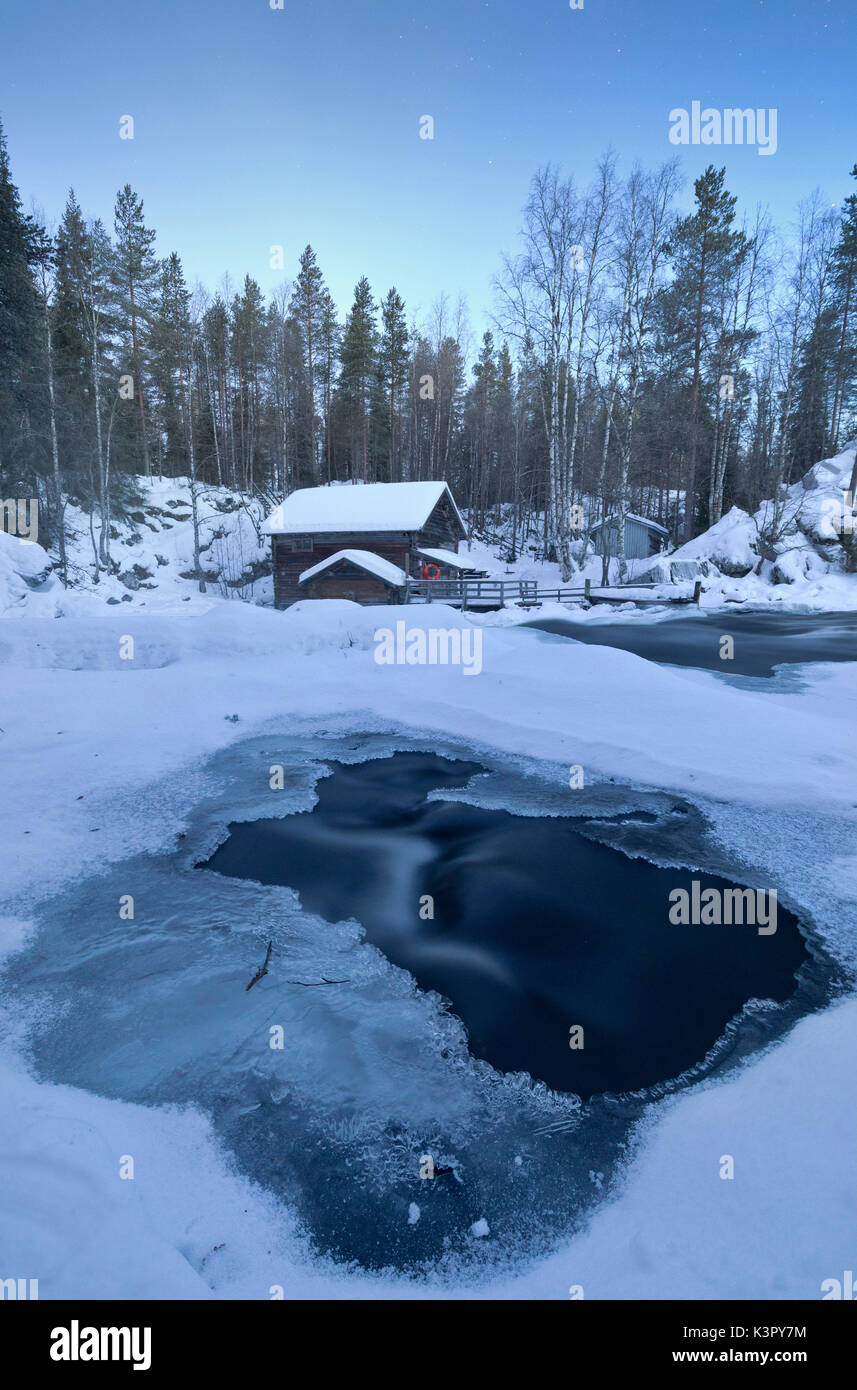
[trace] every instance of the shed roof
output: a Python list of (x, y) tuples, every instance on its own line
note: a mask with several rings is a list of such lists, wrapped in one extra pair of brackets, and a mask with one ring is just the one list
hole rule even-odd
[[(633, 521), (641, 524), (650, 529), (665, 535), (669, 534), (668, 529), (650, 519), (629, 512), (626, 515), (626, 521)], [(591, 528), (593, 531), (601, 528), (604, 523), (604, 518), (595, 523)], [(611, 516), (606, 519), (609, 524), (615, 524), (618, 520), (618, 516)]]
[(463, 570), (475, 570), (476, 566), (471, 558), (466, 558), (455, 552), (439, 548), (429, 548), (419, 547), (417, 552), (440, 565)]
[(300, 574), (298, 582), (302, 583), (314, 577), (339, 561), (346, 560), (383, 580), (394, 587), (402, 587), (407, 581), (407, 576), (403, 570), (391, 562), (369, 551), (358, 549), (341, 549)]
[(337, 483), (297, 490), (284, 499), (263, 524), (262, 530), (268, 534), (388, 532), (393, 531), (418, 531), (424, 526), (443, 495), (447, 495), (464, 536), (467, 529), (445, 481), (351, 484)]

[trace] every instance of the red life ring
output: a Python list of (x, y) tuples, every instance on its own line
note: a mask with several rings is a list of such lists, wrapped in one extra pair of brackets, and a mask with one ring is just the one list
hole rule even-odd
[(422, 578), (429, 581), (435, 581), (440, 577), (441, 571), (438, 565), (427, 562), (423, 567), (421, 573)]

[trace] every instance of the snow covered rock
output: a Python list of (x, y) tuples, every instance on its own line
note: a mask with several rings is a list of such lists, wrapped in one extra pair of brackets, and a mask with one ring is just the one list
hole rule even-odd
[(659, 557), (650, 567), (638, 576), (639, 583), (671, 584), (693, 582), (699, 579), (706, 578), (717, 573), (715, 568), (707, 559), (677, 559), (664, 555)]
[(759, 554), (756, 547), (757, 531), (753, 516), (734, 505), (722, 519), (699, 536), (679, 548), (670, 558), (671, 563), (693, 560), (697, 561), (708, 560), (723, 574), (733, 577), (744, 577), (758, 564)]
[(52, 569), (52, 563), (46, 551), (37, 542), (27, 541), (0, 529), (0, 612), (25, 602), (29, 591), (45, 584)]

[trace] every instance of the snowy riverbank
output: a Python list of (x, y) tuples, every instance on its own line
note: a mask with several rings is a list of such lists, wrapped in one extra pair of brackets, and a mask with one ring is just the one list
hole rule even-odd
[[(725, 855), (760, 866), (848, 971), (857, 963), (854, 923), (857, 898), (853, 666), (806, 667), (801, 692), (736, 690), (712, 676), (657, 667), (627, 653), (484, 628), (483, 668), (477, 680), (450, 666), (379, 666), (373, 658), (375, 629), (401, 617), (401, 610), (362, 610), (343, 601), (300, 605), (284, 614), (214, 598), (162, 613), (116, 608), (93, 617), (35, 618), (23, 615), (0, 632), (3, 668), (3, 950), (27, 949), (41, 900), (134, 855), (170, 852), (209, 786), (207, 759), (242, 738), (309, 722), (359, 731), (405, 728), (428, 748), (441, 736), (468, 752), (488, 747), (513, 765), (536, 765), (567, 789), (569, 765), (583, 765), (588, 784), (615, 781), (680, 794), (703, 810)], [(821, 1281), (851, 1267), (857, 1234), (850, 1197), (850, 1159), (857, 1136), (849, 1061), (857, 1036), (857, 1001), (850, 999), (799, 1023), (789, 1037), (718, 1084), (707, 1082), (654, 1108), (623, 1181), (577, 1235), (546, 1259), (474, 1284), (465, 1269), (445, 1277), (461, 1295), (567, 1297), (570, 1284), (583, 1284), (587, 1297), (819, 1297)], [(202, 1113), (98, 1098), (71, 1087), (39, 1084), (27, 1072), (25, 1038), (17, 1034), (20, 1051), (4, 1063), (3, 1266), (40, 1279), (41, 1296), (268, 1297), (271, 1285), (304, 1296), (440, 1295), (451, 1287), (375, 1278), (313, 1260), (290, 1212), (235, 1172)], [(440, 606), (408, 612), (408, 623), (454, 627), (470, 620)], [(720, 1182), (717, 1162), (727, 1151), (736, 1157), (736, 1181)], [(136, 1155), (136, 1181), (118, 1181), (120, 1155)], [(121, 658), (121, 638), (134, 637), (134, 659)]]

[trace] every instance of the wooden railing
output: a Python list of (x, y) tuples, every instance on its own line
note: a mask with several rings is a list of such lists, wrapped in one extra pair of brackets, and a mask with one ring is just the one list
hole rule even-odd
[(461, 607), (502, 606), (509, 601), (522, 606), (537, 605), (545, 601), (581, 601), (610, 603), (631, 602), (640, 604), (699, 603), (701, 584), (697, 580), (692, 594), (672, 594), (639, 598), (640, 591), (667, 587), (650, 583), (594, 588), (588, 578), (582, 587), (540, 587), (536, 580), (515, 579), (509, 580), (460, 578), (462, 579), (414, 580), (404, 589), (404, 602), (460, 603)]
[(460, 602), (463, 608), (469, 606), (494, 605), (501, 606), (508, 601), (537, 603), (537, 582), (533, 580), (451, 579), (439, 579), (434, 581), (426, 580), (413, 581), (405, 588), (405, 602), (420, 600), (427, 602)]

